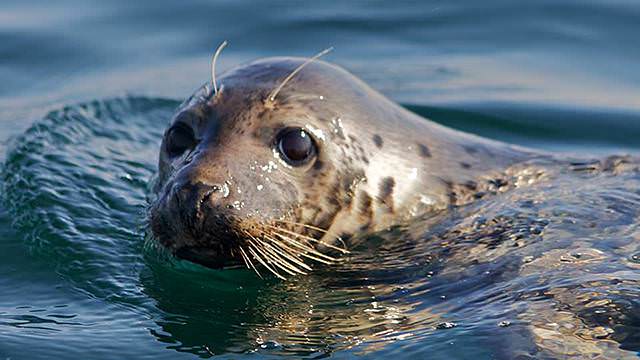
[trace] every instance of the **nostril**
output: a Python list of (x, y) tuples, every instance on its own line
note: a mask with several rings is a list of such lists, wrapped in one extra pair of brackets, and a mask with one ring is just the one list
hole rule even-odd
[(216, 193), (220, 191), (220, 189), (218, 186), (214, 185), (215, 186), (212, 186), (207, 190), (203, 193), (202, 198), (200, 202), (200, 205), (202, 205), (211, 201), (211, 197)]
[(199, 211), (203, 205), (212, 204), (216, 195), (221, 192), (221, 187), (217, 185), (209, 185), (201, 182), (195, 183), (184, 183), (176, 184), (173, 189), (178, 206), (188, 212), (199, 212)]

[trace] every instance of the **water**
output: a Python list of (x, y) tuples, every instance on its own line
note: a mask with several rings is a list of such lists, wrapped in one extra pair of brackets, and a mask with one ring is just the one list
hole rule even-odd
[[(563, 323), (550, 308), (563, 311), (565, 324), (573, 310), (587, 324), (606, 323), (593, 308), (615, 318), (616, 341), (631, 353), (640, 351), (638, 308), (638, 210), (637, 177), (627, 173), (616, 177), (585, 173), (580, 190), (590, 195), (575, 199), (576, 178), (568, 177), (545, 190), (545, 201), (537, 203), (524, 192), (445, 216), (440, 226), (426, 232), (428, 221), (374, 236), (342, 265), (286, 282), (259, 280), (247, 271), (212, 271), (163, 259), (145, 246), (144, 223), (148, 180), (154, 175), (161, 132), (176, 105), (209, 77), (209, 55), (221, 40), (231, 41), (219, 64), (222, 69), (256, 58), (277, 55), (310, 55), (332, 44), (337, 49), (326, 59), (341, 64), (396, 101), (439, 122), (490, 137), (547, 150), (584, 154), (638, 153), (640, 128), (640, 47), (635, 46), (640, 20), (640, 4), (633, 1), (539, 1), (527, 5), (497, 0), (485, 2), (331, 2), (254, 4), (248, 1), (131, 2), (43, 1), (4, 1), (0, 7), (0, 154), (2, 160), (0, 221), (0, 357), (13, 359), (68, 358), (190, 358), (217, 355), (222, 358), (322, 357), (473, 358), (511, 358), (514, 353), (536, 353), (527, 324)], [(540, 246), (552, 259), (540, 256), (518, 277), (512, 269), (522, 260), (508, 246), (519, 239), (530, 240), (523, 246)], [(480, 252), (487, 258), (456, 257), (493, 238), (497, 250)], [(577, 265), (541, 275), (554, 260)], [(484, 234), (480, 217), (504, 231)], [(451, 237), (455, 228), (467, 233), (469, 242)], [(473, 264), (482, 263), (457, 272), (446, 264)], [(539, 241), (539, 230), (561, 251), (551, 252), (549, 242)], [(446, 255), (435, 240), (450, 242)], [(578, 237), (585, 240), (577, 246), (566, 241)]]

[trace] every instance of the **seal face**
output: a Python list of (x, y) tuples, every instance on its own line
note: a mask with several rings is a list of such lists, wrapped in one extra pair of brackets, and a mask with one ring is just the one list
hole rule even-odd
[(211, 84), (206, 84), (180, 106), (164, 135), (159, 160), (159, 175), (150, 212), (151, 229), (158, 241), (179, 257), (214, 268), (244, 264), (253, 268), (255, 261), (277, 275), (303, 273), (310, 268), (304, 260), (331, 262), (334, 258), (331, 252), (346, 252), (340, 239), (356, 233), (380, 230), (419, 215), (442, 210), (460, 200), (457, 191), (483, 174), (530, 157), (526, 151), (445, 128), (409, 112), (381, 95), (341, 68), (321, 61), (309, 64), (281, 88), (277, 98), (270, 98), (273, 90), (306, 60), (297, 58), (271, 58), (254, 62), (226, 73), (220, 80), (222, 89), (214, 94)]

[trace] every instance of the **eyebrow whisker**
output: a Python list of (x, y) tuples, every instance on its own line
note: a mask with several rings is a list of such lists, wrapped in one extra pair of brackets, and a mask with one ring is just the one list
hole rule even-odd
[(276, 98), (278, 94), (287, 83), (299, 72), (305, 67), (314, 61), (328, 53), (333, 50), (333, 47), (329, 47), (310, 58), (300, 65), (293, 70), (269, 95), (266, 100), (266, 103), (272, 105)]
[(214, 97), (218, 92), (218, 88), (216, 78), (216, 66), (217, 60), (219, 56), (222, 51), (226, 46), (229, 43), (225, 40), (219, 45), (214, 54), (212, 59), (211, 66), (211, 70), (212, 82), (214, 90)]

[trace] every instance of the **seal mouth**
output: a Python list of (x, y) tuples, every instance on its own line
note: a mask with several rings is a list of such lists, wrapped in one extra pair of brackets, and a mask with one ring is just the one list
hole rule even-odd
[(241, 263), (234, 258), (227, 256), (221, 256), (220, 252), (210, 248), (198, 246), (186, 246), (178, 249), (173, 253), (177, 258), (191, 262), (213, 269), (223, 269), (236, 268), (241, 266)]
[[(182, 215), (181, 209), (166, 203), (156, 203), (151, 209), (150, 227), (154, 238), (176, 258), (212, 269), (235, 269), (244, 267), (255, 272), (262, 279), (259, 269), (265, 269), (278, 278), (286, 280), (285, 276), (304, 275), (313, 270), (308, 261), (330, 265), (339, 261), (334, 251), (348, 255), (345, 242), (338, 236), (334, 239), (341, 244), (334, 244), (323, 239), (330, 232), (321, 228), (300, 222), (281, 219), (262, 221), (250, 217), (240, 222), (237, 217), (227, 215), (219, 206), (204, 213), (202, 224), (194, 218)], [(180, 216), (171, 216), (177, 212)]]

